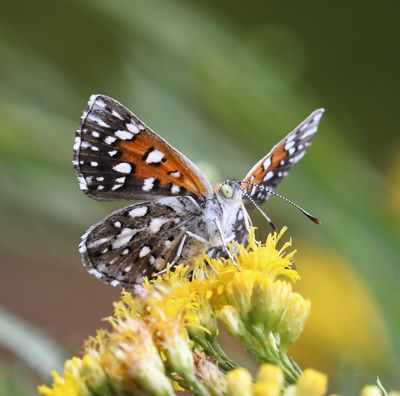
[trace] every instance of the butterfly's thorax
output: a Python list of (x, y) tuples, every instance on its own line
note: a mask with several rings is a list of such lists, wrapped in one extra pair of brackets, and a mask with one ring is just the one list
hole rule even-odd
[(227, 200), (222, 197), (220, 193), (216, 191), (211, 199), (206, 200), (205, 206), (202, 217), (206, 226), (207, 238), (209, 242), (209, 247), (217, 247), (221, 246), (221, 239), (215, 220), (217, 218), (221, 226), (225, 239), (229, 239), (234, 233), (234, 227), (238, 213), (241, 209), (241, 198), (240, 193), (236, 194), (234, 198)]

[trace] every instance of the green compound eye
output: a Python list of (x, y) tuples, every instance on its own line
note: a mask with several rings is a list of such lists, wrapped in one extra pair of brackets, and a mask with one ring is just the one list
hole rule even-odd
[(222, 196), (229, 199), (233, 197), (233, 190), (231, 186), (227, 184), (223, 184), (221, 187), (220, 191), (221, 191)]

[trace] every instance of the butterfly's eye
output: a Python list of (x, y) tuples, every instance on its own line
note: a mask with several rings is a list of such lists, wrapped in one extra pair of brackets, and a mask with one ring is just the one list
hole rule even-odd
[(234, 193), (232, 187), (228, 184), (223, 184), (221, 187), (220, 191), (223, 197), (229, 199), (231, 199), (233, 197)]

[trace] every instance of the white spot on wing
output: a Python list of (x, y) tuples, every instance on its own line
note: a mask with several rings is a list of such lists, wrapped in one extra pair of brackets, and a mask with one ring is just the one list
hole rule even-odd
[(116, 137), (112, 136), (107, 136), (104, 140), (105, 143), (110, 145), (114, 143), (117, 139)]
[(263, 181), (267, 181), (274, 177), (274, 172), (270, 171), (265, 175), (265, 178), (264, 176)]
[(114, 110), (112, 110), (112, 115), (113, 115), (121, 120), (125, 119), (123, 117), (123, 116), (116, 111)]
[(109, 128), (109, 125), (105, 122), (99, 117), (91, 113), (90, 113), (88, 117), (91, 120), (95, 122), (100, 126), (107, 128)]
[(145, 191), (151, 191), (154, 185), (155, 178), (151, 177), (144, 180), (144, 183), (142, 189)]
[(100, 98), (96, 101), (96, 105), (102, 108), (105, 108), (106, 105), (104, 101), (103, 102)]
[(110, 239), (110, 237), (106, 237), (102, 238), (94, 240), (88, 244), (87, 245), (88, 248), (91, 249), (96, 248), (101, 245), (107, 243)]
[(117, 165), (113, 166), (113, 169), (118, 172), (121, 173), (128, 174), (131, 172), (132, 168), (130, 164), (122, 162), (123, 163), (118, 163)]
[(121, 282), (117, 280), (113, 280), (110, 284), (111, 284), (111, 286), (115, 287), (119, 285), (120, 283)]
[(88, 102), (88, 107), (91, 108), (94, 102), (99, 95), (93, 94), (95, 95), (91, 95)]
[(133, 134), (138, 134), (140, 131), (138, 126), (132, 123), (127, 123), (126, 126), (127, 130)]
[(179, 178), (181, 175), (179, 171), (172, 171), (174, 172), (170, 172), (169, 175), (176, 178)]
[(94, 268), (92, 268), (88, 270), (89, 274), (93, 275), (98, 279), (102, 278), (103, 276), (103, 274), (96, 269)]
[(130, 228), (124, 228), (112, 243), (112, 247), (113, 249), (117, 249), (127, 244), (131, 239), (138, 231), (138, 230)]
[(174, 184), (172, 184), (171, 189), (170, 189), (173, 194), (176, 194), (180, 192), (180, 187)]
[(284, 149), (287, 151), (291, 149), (295, 144), (295, 142), (296, 141), (292, 140), (290, 141), (289, 141), (285, 144)]
[(142, 246), (144, 247), (140, 250), (139, 255), (140, 258), (144, 257), (148, 254), (151, 252), (149, 251), (151, 251), (149, 246)]
[(90, 164), (92, 167), (97, 167), (98, 166), (98, 162), (94, 161), (91, 161)]
[(146, 159), (146, 163), (160, 163), (164, 156), (164, 155), (165, 154), (160, 151), (155, 149), (149, 153)]
[(79, 244), (79, 252), (82, 254), (86, 252), (87, 251), (86, 246), (83, 241)]
[(263, 163), (263, 168), (264, 170), (268, 169), (271, 164), (271, 159), (269, 156)]
[(73, 150), (76, 151), (78, 151), (81, 141), (81, 138), (77, 136), (76, 138), (75, 136), (75, 141), (73, 146)]
[(114, 135), (122, 140), (130, 140), (132, 139), (134, 135), (130, 132), (123, 130), (117, 130), (114, 134)]
[(133, 209), (129, 211), (129, 216), (132, 217), (141, 217), (146, 215), (148, 211), (148, 207), (144, 206), (140, 207), (138, 207)]
[(308, 130), (306, 130), (306, 132), (300, 137), (303, 139), (304, 139), (310, 136), (315, 134), (317, 131), (317, 127), (315, 126), (313, 127)]
[(80, 176), (78, 176), (78, 178), (79, 186), (82, 191), (86, 191), (88, 189), (87, 184), (87, 183), (84, 177)]
[(111, 150), (113, 151), (109, 151), (108, 153), (111, 157), (115, 156), (118, 152), (117, 150)]
[(100, 133), (96, 131), (92, 131), (92, 133), (91, 133), (93, 137), (97, 138), (100, 137)]
[(168, 219), (161, 217), (157, 218), (153, 218), (150, 223), (149, 226), (150, 232), (155, 233), (159, 232), (160, 228), (167, 222), (168, 222)]

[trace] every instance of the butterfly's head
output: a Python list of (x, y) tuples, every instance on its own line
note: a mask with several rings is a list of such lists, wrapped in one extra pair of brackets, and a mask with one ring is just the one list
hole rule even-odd
[(215, 189), (216, 193), (223, 199), (228, 202), (231, 201), (236, 201), (240, 199), (241, 199), (242, 193), (242, 192), (240, 188), (240, 184), (235, 180), (230, 180), (228, 179), (217, 185)]

